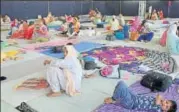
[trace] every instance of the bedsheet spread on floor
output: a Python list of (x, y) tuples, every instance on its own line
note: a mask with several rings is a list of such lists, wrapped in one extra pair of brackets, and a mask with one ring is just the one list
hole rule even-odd
[[(74, 46), (77, 51), (81, 53), (82, 52), (88, 51), (96, 48), (100, 48), (104, 46), (101, 44), (89, 42), (81, 42), (74, 45)], [(41, 53), (52, 57), (59, 58), (63, 58), (64, 56), (62, 52), (60, 53), (54, 53), (52, 49), (52, 47), (51, 47), (47, 49), (41, 52)]]
[(41, 43), (36, 43), (23, 47), (23, 49), (32, 51), (41, 52), (45, 50), (50, 48), (51, 47), (55, 46), (66, 45), (68, 43), (74, 43), (72, 44), (77, 43), (77, 39), (62, 39), (60, 40), (55, 40), (47, 42)]
[(146, 73), (146, 71), (140, 69), (140, 65), (143, 65), (152, 69), (156, 71), (160, 71), (166, 73), (173, 73), (174, 71), (175, 65), (176, 67), (175, 61), (170, 55), (166, 53), (162, 53), (153, 51), (146, 49), (135, 47), (127, 47), (123, 46), (111, 47), (107, 46), (105, 47), (99, 48), (91, 50), (92, 51), (82, 52), (83, 56), (92, 56), (99, 59), (102, 62), (107, 65), (115, 65), (119, 64), (121, 69), (126, 70), (130, 72), (139, 73)]
[[(100, 106), (93, 112), (147, 112), (145, 111), (141, 111), (129, 110), (124, 108), (118, 104), (104, 104)], [(175, 84), (173, 84), (169, 89), (162, 93), (159, 93), (161, 95), (165, 98), (167, 99), (176, 101), (177, 104), (179, 104), (179, 92), (178, 94), (179, 85)], [(143, 94), (150, 96), (156, 97), (156, 96), (158, 93), (151, 93), (150, 89), (144, 87), (139, 83), (141, 82), (136, 82), (136, 83), (130, 86), (130, 88), (134, 93), (142, 95)], [(146, 94), (147, 93), (149, 94)]]

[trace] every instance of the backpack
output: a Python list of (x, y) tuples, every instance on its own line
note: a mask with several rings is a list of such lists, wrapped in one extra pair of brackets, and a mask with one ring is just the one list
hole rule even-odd
[(155, 91), (155, 90), (159, 91), (164, 92), (172, 85), (172, 77), (166, 75), (161, 73), (151, 71), (147, 73), (148, 74), (144, 76), (140, 83), (141, 83), (141, 85), (150, 89), (152, 90), (150, 91)]
[(96, 63), (93, 61), (88, 61), (84, 63), (84, 69), (87, 70), (93, 70), (97, 68), (98, 68)]

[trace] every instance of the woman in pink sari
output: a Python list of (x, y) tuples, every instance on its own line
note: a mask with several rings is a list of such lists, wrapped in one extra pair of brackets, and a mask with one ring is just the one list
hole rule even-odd
[(48, 29), (44, 22), (41, 20), (37, 20), (35, 24), (34, 25), (33, 38), (33, 42), (32, 40), (33, 44), (35, 42), (44, 42), (49, 41), (49, 38)]

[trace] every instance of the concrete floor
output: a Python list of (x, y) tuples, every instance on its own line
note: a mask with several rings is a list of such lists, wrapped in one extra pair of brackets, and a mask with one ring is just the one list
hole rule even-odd
[[(29, 52), (29, 55), (25, 56), (26, 57), (22, 61), (16, 62), (12, 62), (6, 65), (2, 64), (1, 69), (1, 75), (6, 76), (9, 78), (5, 81), (1, 82), (1, 112), (17, 112), (17, 110), (13, 108), (20, 104), (21, 101), (25, 101), (28, 104), (33, 108), (40, 112), (91, 112), (101, 104), (103, 103), (104, 98), (109, 96), (112, 95), (114, 88), (117, 83), (119, 79), (107, 79), (100, 76), (96, 72), (96, 77), (89, 79), (84, 79), (82, 82), (82, 91), (81, 95), (73, 96), (75, 97), (70, 97), (66, 95), (65, 94), (59, 97), (51, 98), (46, 97), (45, 93), (46, 94), (49, 90), (32, 91), (31, 90), (27, 91), (17, 91), (13, 89), (13, 87), (23, 80), (30, 77), (35, 77), (35, 76), (39, 77), (41, 76), (45, 77), (45, 73), (46, 67), (43, 66), (43, 60), (50, 57), (44, 55), (33, 52)], [(85, 40), (93, 42), (102, 43), (113, 46), (116, 45), (135, 46), (145, 48), (167, 52), (167, 49), (158, 45), (157, 43), (159, 39), (159, 34), (152, 42), (148, 43), (137, 42), (127, 41), (129, 42), (123, 41), (119, 41), (119, 40), (111, 42), (107, 41), (105, 41), (103, 36), (93, 37), (81, 37), (80, 40), (83, 41)], [(134, 84), (133, 83), (140, 79), (140, 77), (136, 75), (131, 75), (129, 79), (127, 80), (121, 79), (120, 80), (124, 80), (128, 85)], [(2, 32), (1, 34), (2, 40), (6, 40), (5, 38), (7, 34), (7, 32)], [(179, 56), (173, 56), (177, 59), (177, 63), (179, 63)], [(21, 44), (21, 42), (26, 44), (26, 42), (20, 41)]]

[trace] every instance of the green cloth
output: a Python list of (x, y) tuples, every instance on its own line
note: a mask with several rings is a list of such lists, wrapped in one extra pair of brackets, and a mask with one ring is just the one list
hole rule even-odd
[(48, 27), (53, 26), (58, 26), (59, 24), (59, 26), (63, 24), (63, 22), (61, 21), (54, 21), (52, 22), (47, 25)]
[(105, 18), (105, 22), (110, 23), (112, 21), (112, 17), (110, 16), (106, 16)]
[(8, 43), (6, 42), (1, 42), (1, 49), (2, 49), (8, 46)]
[(32, 40), (33, 43), (40, 42), (45, 42), (49, 41), (49, 38), (41, 37), (39, 37)]

